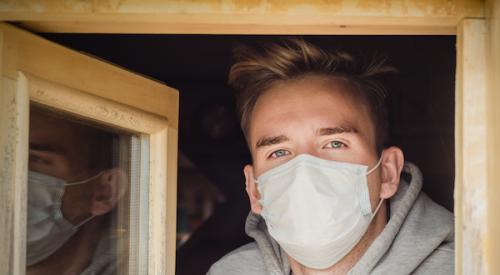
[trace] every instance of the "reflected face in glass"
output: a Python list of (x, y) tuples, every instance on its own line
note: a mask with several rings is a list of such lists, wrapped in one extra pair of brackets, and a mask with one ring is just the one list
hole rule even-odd
[[(90, 136), (81, 125), (47, 115), (41, 112), (35, 110), (30, 114), (29, 149), (29, 170), (37, 172), (70, 182), (74, 181), (83, 180), (92, 176), (98, 172), (88, 166), (91, 148), (89, 148), (87, 140)], [(93, 184), (90, 182), (86, 184), (66, 187), (62, 199), (62, 212), (66, 219), (75, 224), (86, 218), (90, 212), (91, 189), (88, 185)]]
[(79, 125), (61, 119), (57, 119), (36, 111), (31, 113), (30, 117), (29, 146), (29, 169), (69, 181), (78, 178), (79, 174), (84, 174), (90, 172), (88, 168), (84, 165), (88, 160), (89, 155), (88, 150), (84, 144), (85, 141), (83, 136), (78, 135)]
[(111, 212), (123, 196), (127, 189), (128, 181), (124, 170), (114, 166), (113, 156), (114, 148), (113, 143), (118, 136), (106, 131), (62, 118), (58, 115), (37, 109), (33, 107), (30, 112), (29, 147), (27, 246), (26, 258), (28, 267), (27, 274), (59, 274), (72, 269), (72, 274), (78, 274), (88, 268), (95, 268), (92, 263), (96, 251), (110, 255), (116, 253), (111, 242), (110, 223), (113, 215), (104, 215)]

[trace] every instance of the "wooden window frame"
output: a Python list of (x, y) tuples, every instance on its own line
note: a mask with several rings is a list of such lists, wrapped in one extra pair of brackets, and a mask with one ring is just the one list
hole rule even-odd
[[(178, 91), (111, 65), (60, 46), (27, 32), (2, 24), (0, 30), (2, 41), (2, 72), (0, 96), (0, 131), (7, 134), (0, 137), (0, 150), (8, 153), (0, 155), (0, 177), (2, 181), (0, 185), (0, 239), (0, 274), (25, 274), (26, 201), (27, 193), (26, 185), (27, 173), (29, 110), (31, 103), (73, 115), (90, 121), (138, 135), (149, 140), (149, 189), (147, 205), (148, 209), (148, 274), (173, 274), (175, 270), (175, 241), (177, 151)], [(156, 100), (164, 102), (160, 105), (156, 104)], [(62, 75), (63, 79), (56, 79)]]
[[(499, 163), (500, 147), (496, 141), (500, 138), (500, 127), (495, 118), (500, 119), (500, 97), (494, 88), (500, 89), (498, 76), (500, 61), (490, 58), (500, 56), (495, 53), (500, 45), (500, 14), (498, 1), (493, 0), (451, 1), (429, 1), (422, 3), (415, 1), (355, 1), (343, 0), (325, 4), (313, 1), (295, 1), (289, 4), (282, 1), (267, 1), (267, 6), (259, 2), (240, 4), (235, 1), (216, 4), (209, 0), (199, 0), (196, 5), (173, 1), (129, 0), (114, 6), (95, 2), (86, 6), (54, 8), (53, 1), (43, 1), (35, 8), (26, 4), (32, 1), (24, 0), (24, 5), (11, 2), (0, 6), (0, 20), (19, 22), (22, 26), (34, 31), (86, 33), (209, 34), (320, 34), (331, 35), (344, 34), (367, 35), (457, 35), (457, 50), (455, 132), (455, 246), (456, 274), (496, 274), (500, 272), (500, 263), (494, 259), (500, 252), (500, 223), (494, 218), (500, 206), (500, 188), (496, 184), (500, 180)], [(18, 128), (17, 135), (22, 138), (23, 129)], [(3, 87), (9, 86), (8, 82), (3, 82)], [(20, 124), (26, 118), (18, 118)], [(23, 168), (15, 167), (13, 172)]]

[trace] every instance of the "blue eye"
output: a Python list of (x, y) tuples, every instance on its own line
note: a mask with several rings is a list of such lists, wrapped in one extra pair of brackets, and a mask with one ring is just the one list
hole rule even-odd
[(338, 141), (332, 141), (328, 143), (327, 147), (330, 148), (337, 149), (342, 148), (347, 146), (342, 142)]
[(277, 158), (285, 156), (290, 154), (291, 153), (285, 150), (281, 149), (280, 150), (274, 151), (270, 156), (270, 158)]

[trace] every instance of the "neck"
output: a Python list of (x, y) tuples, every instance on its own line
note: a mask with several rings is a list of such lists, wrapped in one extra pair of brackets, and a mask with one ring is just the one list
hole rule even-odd
[(384, 202), (381, 206), (379, 211), (372, 221), (366, 232), (356, 246), (345, 256), (338, 262), (326, 269), (319, 270), (306, 267), (299, 263), (290, 256), (288, 258), (292, 271), (293, 275), (320, 275), (347, 274), (361, 258), (373, 242), (383, 230), (387, 222), (387, 204)]

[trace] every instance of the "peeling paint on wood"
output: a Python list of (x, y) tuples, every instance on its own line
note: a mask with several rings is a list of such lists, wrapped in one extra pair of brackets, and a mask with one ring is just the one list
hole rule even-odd
[[(173, 1), (149, 0), (67, 1), (61, 0), (0, 0), (0, 20), (21, 22), (31, 30), (46, 32), (152, 33), (179, 33), (244, 34), (248, 33), (259, 34), (285, 34), (289, 33), (334, 34), (398, 34), (453, 34), (457, 23), (462, 19), (468, 17), (484, 17), (483, 0), (354, 0), (243, 0), (239, 1), (221, 0), (177, 0)], [(120, 25), (126, 23), (130, 25)]]
[(18, 80), (0, 77), (0, 171), (0, 223), (0, 268), (0, 274), (24, 274), (25, 266), (25, 248), (26, 218), (25, 214), (26, 204), (26, 185), (21, 183), (26, 182), (27, 177), (28, 147), (28, 95), (26, 86), (19, 75)]
[(36, 12), (40, 13), (49, 12), (94, 13), (107, 13), (111, 12), (130, 13), (216, 13), (246, 13), (261, 14), (288, 13), (292, 14), (301, 13), (327, 14), (334, 15), (341, 13), (345, 15), (388, 16), (456, 16), (460, 14), (466, 14), (470, 16), (478, 16), (482, 14), (482, 7), (483, 1), (477, 0), (398, 0), (388, 0), (384, 1), (374, 0), (333, 0), (329, 1), (323, 0), (241, 0), (237, 1), (221, 0), (193, 0), (189, 1), (181, 0), (172, 1), (152, 0), (109, 0), (105, 1), (51, 0), (5, 0), (0, 2), (0, 10), (12, 12)]

